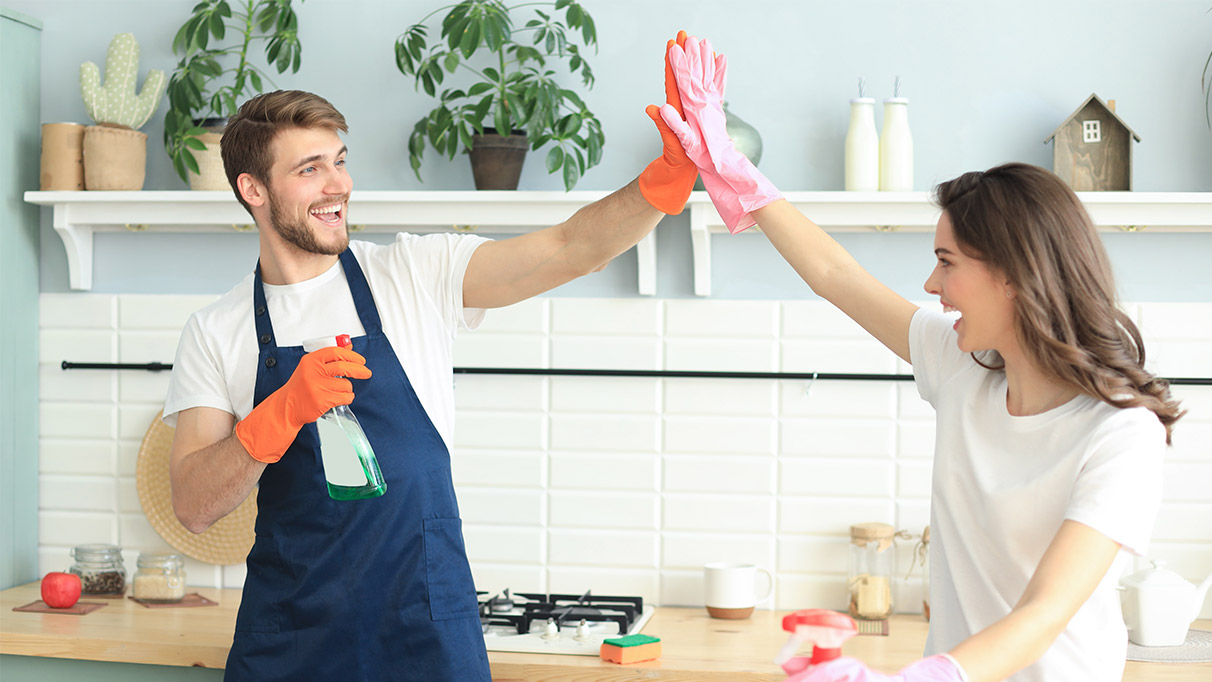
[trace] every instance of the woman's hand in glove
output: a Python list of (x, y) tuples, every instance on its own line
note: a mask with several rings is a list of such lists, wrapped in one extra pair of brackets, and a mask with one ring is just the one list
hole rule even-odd
[(808, 658), (801, 657), (789, 660), (783, 667), (790, 675), (785, 682), (968, 682), (967, 677), (957, 662), (948, 655), (940, 654), (916, 661), (895, 674), (891, 675), (873, 671), (857, 659), (844, 657), (818, 665), (807, 665)]

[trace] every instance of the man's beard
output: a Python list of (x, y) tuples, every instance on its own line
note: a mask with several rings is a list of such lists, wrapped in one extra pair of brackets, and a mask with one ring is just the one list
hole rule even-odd
[(292, 217), (288, 217), (277, 200), (276, 195), (271, 192), (269, 198), (271, 225), (286, 242), (306, 253), (325, 255), (338, 255), (348, 248), (349, 236), (348, 220), (346, 220), (344, 238), (337, 243), (330, 246), (320, 243), (313, 232), (305, 222), (301, 222)]

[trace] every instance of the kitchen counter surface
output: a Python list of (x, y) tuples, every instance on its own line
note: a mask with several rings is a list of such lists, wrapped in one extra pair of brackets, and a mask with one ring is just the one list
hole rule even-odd
[[(40, 599), (38, 582), (0, 591), (0, 654), (214, 668), (223, 667), (229, 649), (241, 592), (233, 589), (189, 588), (194, 592), (218, 602), (218, 606), (202, 607), (147, 608), (127, 599), (85, 599), (81, 601), (104, 601), (108, 605), (85, 616), (15, 612), (11, 609)], [(780, 624), (784, 612), (758, 611), (748, 620), (730, 621), (710, 619), (701, 608), (658, 608), (643, 632), (662, 638), (663, 656), (657, 661), (622, 666), (606, 663), (594, 657), (488, 652), (494, 680), (514, 682), (572, 682), (578, 680), (624, 682), (632, 680), (762, 682), (779, 682), (786, 677), (771, 661), (786, 640)], [(862, 659), (877, 669), (894, 670), (920, 657), (928, 626), (919, 616), (905, 615), (892, 618), (889, 636), (857, 636), (845, 645), (844, 654)], [(1128, 662), (1124, 682), (1194, 682), (1212, 679), (1212, 664), (1165, 664)], [(1212, 630), (1212, 621), (1197, 621), (1193, 627)]]

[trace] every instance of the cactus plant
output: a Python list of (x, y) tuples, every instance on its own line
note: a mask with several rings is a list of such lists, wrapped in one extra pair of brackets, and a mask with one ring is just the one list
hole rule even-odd
[(153, 68), (148, 73), (141, 93), (136, 94), (140, 46), (131, 33), (121, 33), (114, 36), (109, 45), (106, 58), (105, 85), (101, 85), (101, 76), (97, 65), (91, 61), (81, 64), (80, 79), (82, 96), (88, 113), (96, 123), (117, 125), (136, 130), (144, 125), (157, 108), (167, 84), (165, 72)]

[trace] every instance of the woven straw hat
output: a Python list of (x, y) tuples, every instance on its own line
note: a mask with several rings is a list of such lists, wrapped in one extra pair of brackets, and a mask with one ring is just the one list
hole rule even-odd
[(158, 413), (147, 430), (138, 454), (136, 469), (136, 486), (142, 508), (151, 525), (170, 546), (187, 556), (203, 562), (221, 565), (243, 564), (252, 547), (255, 536), (255, 521), (257, 513), (255, 494), (250, 494), (241, 505), (200, 534), (194, 534), (184, 527), (176, 517), (172, 507), (169, 468), (171, 447), (175, 430), (161, 422), (162, 413)]

